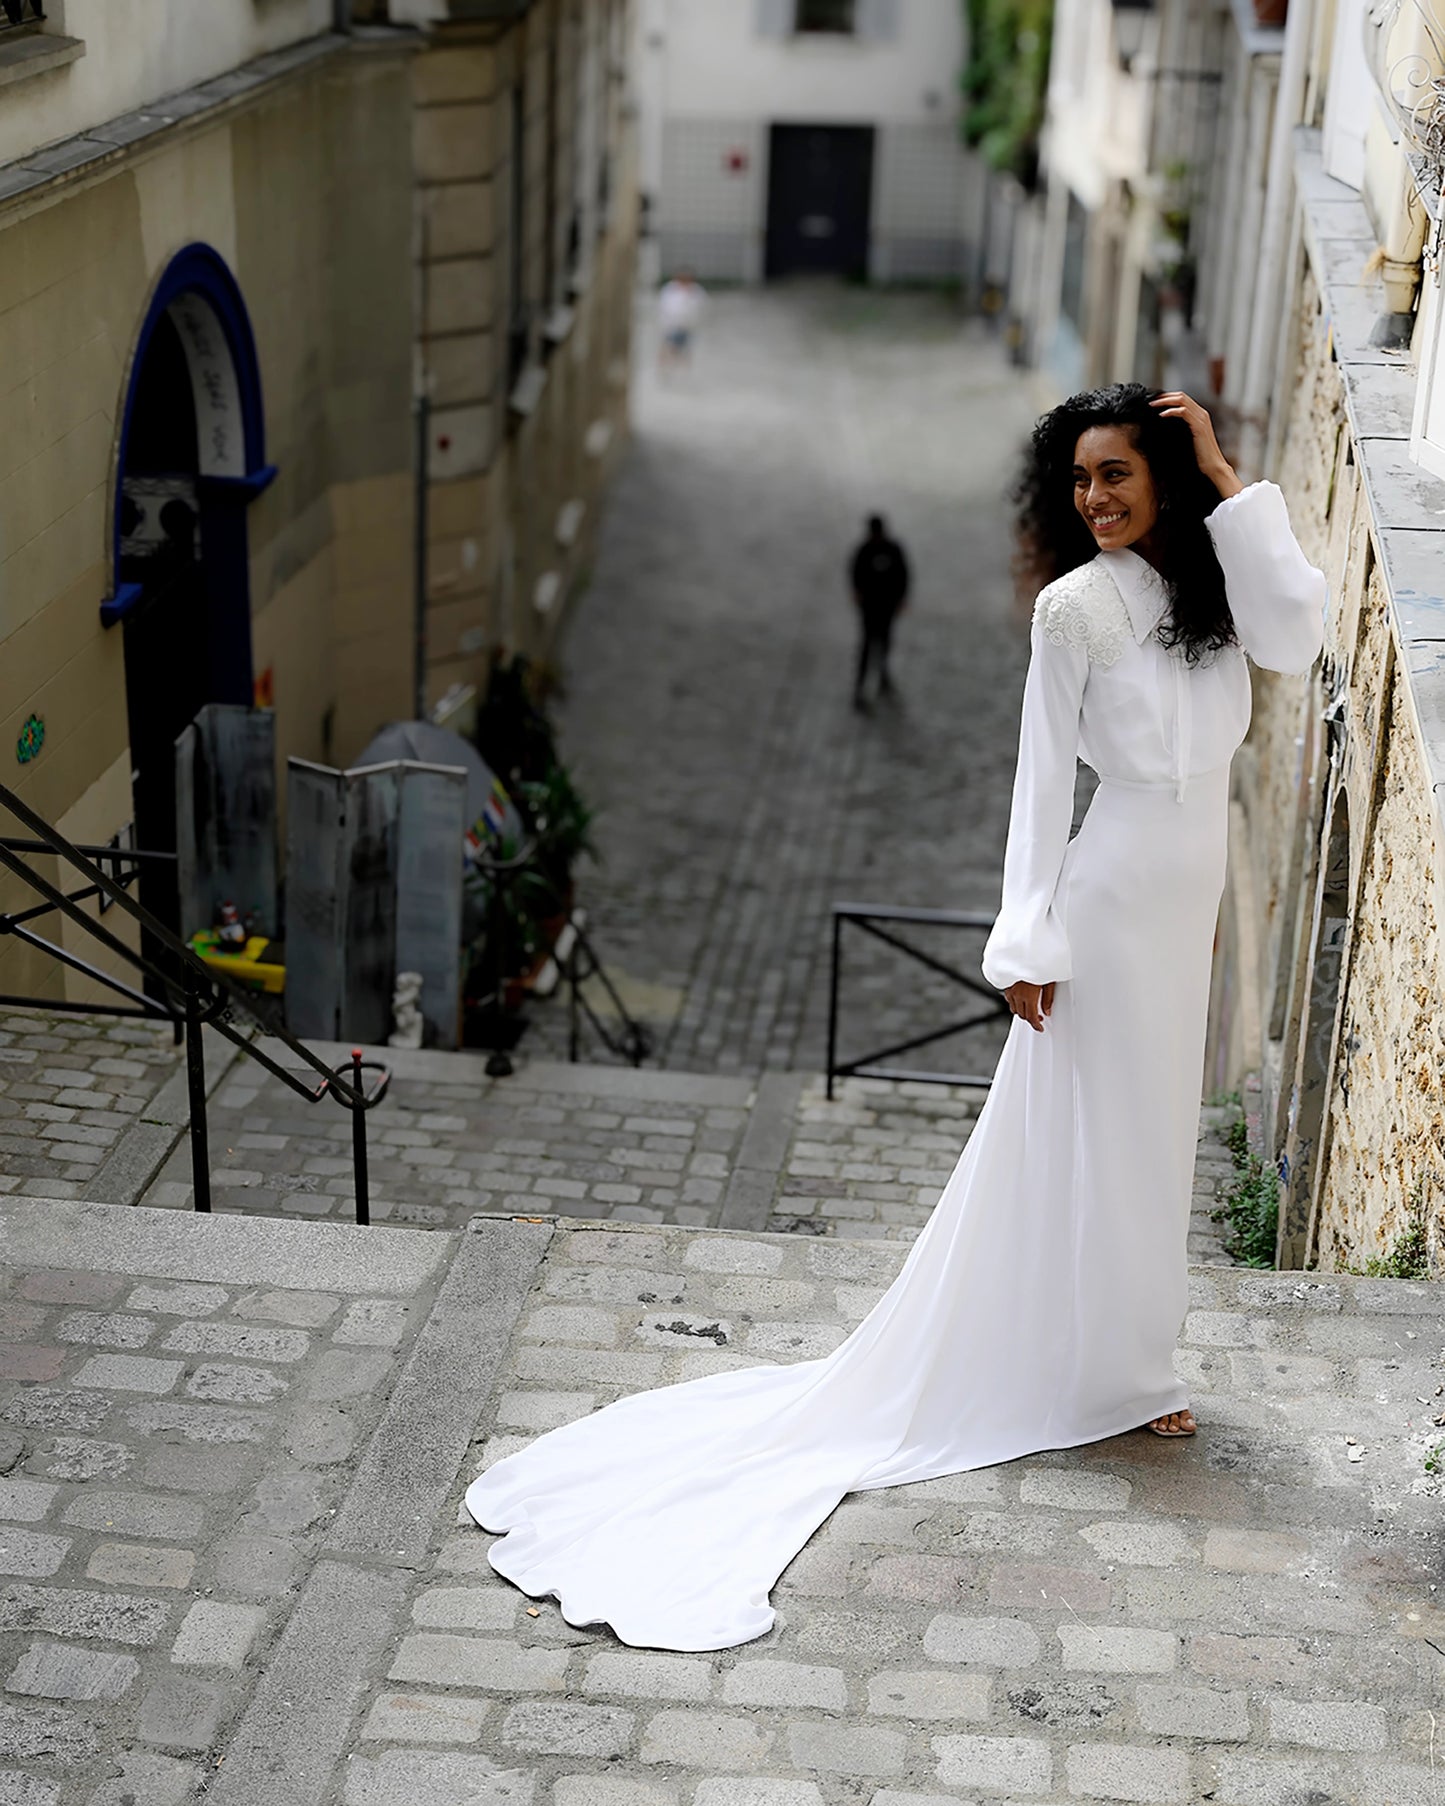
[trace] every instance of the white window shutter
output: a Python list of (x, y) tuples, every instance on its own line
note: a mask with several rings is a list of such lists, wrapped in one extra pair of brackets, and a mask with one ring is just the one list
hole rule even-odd
[(898, 36), (900, 28), (900, 0), (856, 0), (855, 27), (857, 38), (878, 42), (895, 40)]
[(768, 38), (787, 38), (793, 34), (795, 18), (795, 0), (755, 0), (755, 24), (757, 36)]

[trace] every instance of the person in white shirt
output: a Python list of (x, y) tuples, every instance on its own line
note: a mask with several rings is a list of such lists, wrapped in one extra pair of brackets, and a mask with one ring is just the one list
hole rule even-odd
[(689, 269), (681, 268), (661, 288), (658, 299), (658, 321), (660, 333), (659, 362), (663, 369), (685, 365), (689, 362), (693, 339), (706, 304), (706, 293)]

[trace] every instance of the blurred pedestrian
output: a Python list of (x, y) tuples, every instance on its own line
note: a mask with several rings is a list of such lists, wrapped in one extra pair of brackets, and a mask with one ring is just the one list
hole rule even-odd
[(660, 331), (659, 362), (662, 369), (687, 365), (690, 360), (692, 343), (706, 304), (706, 293), (691, 270), (685, 267), (678, 270), (661, 288), (658, 299), (658, 322)]
[(879, 696), (894, 693), (888, 665), (894, 622), (906, 604), (910, 583), (910, 569), (902, 546), (889, 535), (884, 517), (872, 514), (867, 521), (867, 536), (853, 554), (850, 569), (851, 587), (862, 625), (854, 698), (855, 708), (866, 709), (865, 687), (870, 667), (877, 666)]

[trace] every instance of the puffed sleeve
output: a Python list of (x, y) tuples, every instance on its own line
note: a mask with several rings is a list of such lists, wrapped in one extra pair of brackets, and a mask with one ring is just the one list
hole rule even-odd
[(1082, 645), (1055, 643), (1036, 617), (1032, 635), (1032, 654), (1024, 692), (1019, 747), (1004, 868), (1002, 904), (984, 951), (982, 966), (985, 979), (999, 990), (1021, 980), (1041, 984), (1069, 979), (1072, 973), (1070, 952), (1063, 927), (1054, 910), (1055, 891), (1072, 821), (1079, 740), (1079, 718), (1089, 656)]
[(1323, 573), (1309, 563), (1291, 528), (1284, 496), (1276, 484), (1261, 480), (1221, 502), (1205, 521), (1225, 578), (1227, 595), (1239, 642), (1258, 666), (1285, 674), (1309, 671), (1322, 646), (1326, 583)]

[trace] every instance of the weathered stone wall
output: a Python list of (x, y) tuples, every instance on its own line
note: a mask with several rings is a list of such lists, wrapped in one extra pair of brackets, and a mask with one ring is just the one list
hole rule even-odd
[[(1389, 660), (1389, 664), (1379, 793), (1361, 870), (1350, 942), (1349, 974), (1339, 1028), (1330, 1142), (1319, 1201), (1316, 1242), (1319, 1264), (1326, 1269), (1362, 1264), (1369, 1256), (1385, 1253), (1418, 1208), (1425, 1212), (1434, 1271), (1445, 1269), (1445, 1127), (1441, 1114), (1441, 1076), (1445, 1071), (1445, 1024), (1440, 1005), (1445, 976), (1438, 906), (1441, 863), (1430, 790), (1404, 674)], [(1385, 615), (1377, 576), (1371, 583), (1371, 614)]]
[(1255, 973), (1219, 972), (1216, 991), (1230, 996), (1252, 982), (1261, 1042), (1235, 1056), (1265, 1069), (1265, 1137), (1283, 1164), (1281, 1261), (1341, 1269), (1387, 1253), (1423, 1205), (1436, 1269), (1445, 1268), (1445, 1127), (1440, 1116), (1445, 1047), (1439, 1003), (1445, 978), (1441, 932), (1442, 859), (1436, 806), (1372, 524), (1318, 286), (1307, 273), (1301, 298), (1298, 359), (1281, 459), (1281, 478), (1301, 541), (1330, 578), (1325, 656), (1307, 681), (1257, 673), (1254, 728), (1235, 775), (1247, 831), (1235, 838), (1230, 908), (1253, 907), (1257, 933), (1222, 936), (1223, 960), (1238, 963), (1242, 945), (1252, 949)]

